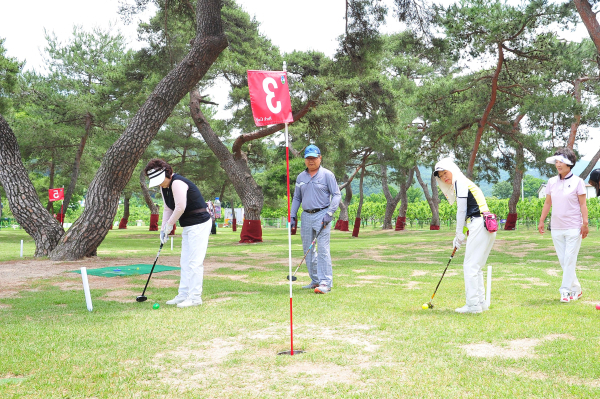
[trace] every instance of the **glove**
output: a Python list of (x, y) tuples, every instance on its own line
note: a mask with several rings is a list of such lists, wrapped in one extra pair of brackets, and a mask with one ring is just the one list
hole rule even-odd
[(168, 240), (168, 235), (172, 230), (173, 227), (174, 226), (166, 224), (168, 225), (164, 225), (160, 232), (160, 240), (161, 244), (165, 244)]
[(332, 220), (332, 214), (328, 212), (324, 215), (322, 222), (323, 227), (326, 227)]
[(456, 234), (456, 235), (453, 241), (453, 246), (458, 249), (460, 249), (461, 246), (465, 244), (466, 240), (465, 235), (463, 234)]
[(292, 217), (291, 218), (290, 226), (292, 229), (296, 228), (297, 224), (297, 220), (296, 216)]

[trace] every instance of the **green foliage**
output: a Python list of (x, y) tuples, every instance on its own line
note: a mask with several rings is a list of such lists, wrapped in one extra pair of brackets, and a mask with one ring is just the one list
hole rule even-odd
[(4, 46), (5, 39), (0, 38), (0, 114), (5, 114), (12, 104), (10, 98), (17, 85), (17, 76), (21, 71), (23, 64), (18, 62), (16, 58), (11, 58), (6, 56), (6, 50)]
[(492, 195), (497, 198), (500, 199), (505, 199), (509, 198), (512, 194), (513, 188), (511, 183), (507, 181), (501, 181), (494, 184), (492, 190)]

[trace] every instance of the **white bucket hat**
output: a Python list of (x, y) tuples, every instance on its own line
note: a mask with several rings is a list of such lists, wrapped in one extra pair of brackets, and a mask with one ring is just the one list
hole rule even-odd
[(149, 183), (149, 188), (154, 187), (159, 185), (164, 181), (166, 177), (166, 173), (164, 168), (162, 169), (152, 169), (148, 171), (147, 175), (150, 180)]

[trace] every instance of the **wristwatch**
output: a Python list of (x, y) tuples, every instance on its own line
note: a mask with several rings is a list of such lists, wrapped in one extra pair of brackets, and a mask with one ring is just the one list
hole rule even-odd
[(331, 212), (327, 212), (327, 216), (328, 214), (331, 218), (333, 215), (333, 213)]

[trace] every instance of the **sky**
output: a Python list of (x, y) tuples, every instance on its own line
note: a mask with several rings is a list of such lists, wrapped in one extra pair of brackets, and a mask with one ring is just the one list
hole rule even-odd
[[(138, 49), (142, 46), (137, 40), (136, 26), (138, 21), (125, 26), (117, 12), (121, 0), (84, 1), (80, 0), (29, 0), (24, 4), (16, 1), (4, 2), (0, 15), (0, 38), (6, 38), (4, 45), (7, 50), (7, 55), (26, 62), (25, 69), (43, 71), (43, 59), (41, 54), (46, 43), (44, 33), (44, 29), (55, 34), (59, 40), (65, 41), (70, 38), (74, 25), (81, 25), (86, 30), (96, 27), (107, 28), (111, 23), (127, 37), (131, 48)], [(334, 55), (337, 46), (337, 39), (344, 31), (345, 0), (305, 0), (301, 2), (286, 0), (236, 0), (240, 5), (260, 22), (260, 31), (284, 52), (290, 52), (294, 50), (319, 50), (330, 56)], [(593, 132), (594, 138), (579, 148), (584, 160), (591, 158), (600, 146), (600, 132)], [(400, 23), (393, 21), (391, 11), (384, 31), (389, 32), (400, 31), (402, 27)], [(565, 33), (573, 41), (588, 35), (582, 24), (574, 33)], [(225, 98), (215, 93), (212, 97), (218, 104), (225, 104)], [(147, 18), (152, 12), (147, 12), (142, 18)], [(387, 4), (392, 4), (392, 0), (385, 0)], [(445, 4), (452, 0), (443, 0)]]

